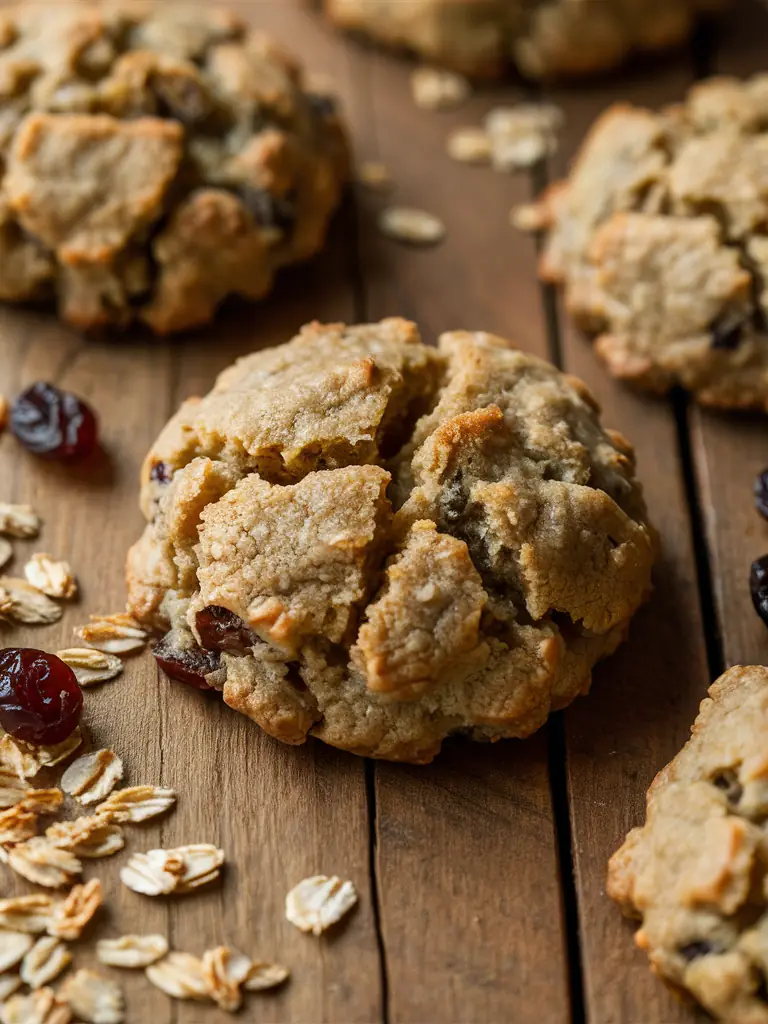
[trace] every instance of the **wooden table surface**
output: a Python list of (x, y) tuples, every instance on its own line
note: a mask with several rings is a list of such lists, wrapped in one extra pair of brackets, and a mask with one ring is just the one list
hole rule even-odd
[[(492, 330), (584, 377), (604, 408), (604, 420), (634, 441), (652, 517), (664, 540), (654, 596), (632, 624), (629, 641), (596, 671), (593, 691), (528, 741), (484, 746), (452, 741), (429, 768), (368, 762), (312, 742), (299, 749), (281, 746), (221, 703), (160, 678), (150, 656), (132, 658), (122, 679), (87, 692), (86, 719), (95, 741), (123, 755), (129, 782), (170, 785), (180, 792), (176, 813), (129, 836), (130, 850), (207, 841), (222, 845), (229, 863), (221, 886), (176, 902), (143, 898), (120, 886), (117, 874), (126, 854), (97, 864), (109, 902), (91, 937), (135, 931), (164, 932), (174, 948), (197, 953), (220, 942), (291, 965), (293, 981), (277, 995), (252, 996), (240, 1019), (262, 1022), (421, 1024), (680, 1024), (704, 1018), (671, 997), (633, 945), (633, 929), (604, 894), (605, 862), (630, 827), (642, 820), (646, 786), (682, 743), (709, 682), (727, 665), (768, 660), (768, 634), (752, 610), (746, 580), (750, 561), (768, 549), (768, 531), (751, 507), (751, 479), (768, 461), (765, 420), (722, 416), (685, 404), (644, 398), (611, 381), (535, 276), (535, 246), (508, 226), (508, 212), (543, 182), (450, 162), (444, 144), (451, 127), (476, 123), (495, 104), (527, 98), (519, 84), (478, 94), (455, 113), (426, 113), (411, 103), (408, 63), (338, 37), (313, 14), (286, 0), (253, 0), (235, 5), (337, 81), (353, 131), (357, 158), (383, 160), (397, 180), (396, 202), (424, 207), (445, 218), (449, 237), (438, 249), (414, 252), (381, 237), (374, 226), (382, 198), (359, 190), (338, 217), (328, 251), (308, 266), (287, 273), (269, 300), (186, 339), (158, 343), (140, 335), (101, 341), (85, 340), (46, 315), (0, 308), (0, 392), (10, 396), (32, 380), (48, 379), (84, 395), (101, 414), (106, 453), (97, 473), (64, 471), (26, 458), (8, 436), (0, 444), (0, 500), (30, 502), (46, 517), (43, 539), (18, 545), (17, 569), (28, 550), (48, 550), (68, 557), (82, 580), (83, 598), (55, 628), (1, 633), (2, 644), (66, 647), (85, 615), (124, 607), (123, 554), (141, 530), (136, 485), (142, 456), (181, 398), (207, 390), (217, 372), (241, 353), (287, 340), (308, 319), (370, 320), (393, 314), (414, 318), (429, 341), (448, 328)], [(560, 176), (595, 115), (615, 99), (653, 105), (679, 99), (694, 78), (713, 71), (747, 73), (767, 64), (768, 10), (745, 0), (726, 30), (700, 37), (690, 50), (594, 84), (539, 93), (563, 107), (568, 121), (548, 176)], [(337, 935), (319, 940), (301, 935), (283, 917), (284, 893), (304, 875), (333, 872), (356, 882), (360, 906)], [(123, 973), (130, 1024), (212, 1024), (232, 1018), (206, 1005), (171, 1002), (137, 974)], [(26, 889), (0, 868), (2, 894)], [(81, 965), (92, 959), (92, 941), (76, 954)]]

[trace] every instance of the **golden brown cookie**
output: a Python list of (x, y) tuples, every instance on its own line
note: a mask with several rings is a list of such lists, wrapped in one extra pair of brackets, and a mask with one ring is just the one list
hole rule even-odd
[(699, 16), (726, 7), (727, 0), (348, 0), (323, 0), (328, 17), (344, 28), (361, 31), (386, 44), (408, 48), (428, 60), (477, 77), (498, 76), (512, 62), (525, 75), (535, 78), (584, 75), (616, 67), (631, 53), (653, 51), (678, 44), (687, 37)]
[(211, 394), (185, 403), (157, 440), (146, 461), (141, 494), (147, 529), (128, 557), (130, 608), (141, 621), (168, 633), (154, 652), (168, 673), (193, 685), (221, 690), (225, 701), (283, 741), (300, 744), (309, 734), (358, 754), (427, 763), (448, 735), (461, 732), (485, 740), (527, 735), (589, 687), (592, 665), (620, 645), (634, 611), (648, 594), (655, 545), (627, 441), (601, 426), (597, 406), (583, 384), (489, 334), (464, 332), (445, 334), (436, 350), (423, 344), (413, 323), (392, 319), (369, 325), (310, 324), (290, 343), (245, 357), (222, 374)]
[(733, 1024), (766, 1024), (768, 1017), (766, 978), (768, 974), (768, 855), (765, 826), (768, 815), (768, 669), (761, 667), (733, 667), (713, 684), (694, 724), (690, 740), (670, 764), (659, 773), (648, 793), (646, 825), (632, 830), (609, 864), (608, 891), (628, 915), (642, 919), (635, 942), (649, 954), (652, 969), (674, 986), (690, 992), (716, 1019)]
[(702, 403), (726, 408), (768, 410), (768, 303), (764, 285), (768, 254), (768, 75), (745, 80), (714, 78), (693, 87), (684, 104), (658, 112), (622, 105), (613, 106), (600, 118), (585, 141), (568, 178), (552, 186), (535, 207), (521, 210), (520, 225), (547, 232), (540, 268), (543, 279), (564, 286), (567, 308), (581, 326), (596, 337), (596, 349), (612, 375), (658, 393), (682, 385)]
[(306, 90), (300, 67), (274, 43), (227, 12), (203, 4), (139, 3), (100, 6), (66, 0), (60, 3), (33, 3), (3, 10), (0, 25), (0, 157), (5, 173), (0, 194), (0, 299), (13, 302), (56, 299), (62, 318), (83, 329), (141, 321), (163, 335), (210, 321), (220, 303), (231, 294), (257, 300), (270, 290), (278, 268), (314, 254), (321, 246), (347, 174), (348, 149), (333, 99)]

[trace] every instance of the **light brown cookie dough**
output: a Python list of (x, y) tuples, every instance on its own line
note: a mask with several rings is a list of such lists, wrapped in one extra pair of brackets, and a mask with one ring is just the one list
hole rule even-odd
[(408, 48), (425, 59), (479, 77), (499, 76), (511, 62), (526, 76), (538, 78), (587, 75), (620, 65), (631, 53), (653, 51), (679, 44), (689, 35), (699, 15), (727, 7), (727, 0), (348, 0), (323, 0), (328, 17), (343, 28), (360, 31), (385, 44)]
[(459, 732), (484, 740), (527, 735), (589, 687), (593, 664), (620, 645), (633, 612), (648, 594), (655, 542), (635, 475), (632, 448), (619, 434), (603, 429), (595, 402), (583, 384), (489, 334), (464, 332), (445, 334), (436, 350), (423, 344), (413, 323), (393, 318), (371, 325), (310, 324), (290, 343), (246, 357), (224, 372), (209, 395), (186, 402), (159, 437), (145, 463), (141, 504), (149, 524), (128, 558), (130, 608), (140, 621), (168, 633), (155, 650), (159, 661), (174, 677), (222, 691), (224, 700), (284, 742), (301, 743), (310, 735), (359, 754), (417, 762), (431, 761), (446, 736)]
[(83, 329), (142, 321), (161, 334), (205, 324), (230, 294), (255, 300), (269, 293), (278, 268), (319, 251), (348, 173), (348, 148), (333, 98), (307, 92), (299, 65), (272, 41), (225, 11), (202, 4), (149, 3), (103, 4), (66, 0), (3, 9), (0, 24), (0, 166), (4, 173), (0, 194), (0, 299), (16, 302), (55, 300), (62, 318)]
[(768, 410), (768, 331), (765, 275), (768, 257), (768, 75), (744, 81), (717, 77), (692, 88), (685, 103), (658, 113), (618, 104), (600, 118), (583, 144), (568, 178), (552, 186), (533, 208), (525, 208), (519, 224), (547, 232), (539, 270), (545, 280), (564, 286), (566, 306), (582, 328), (596, 336), (596, 349), (612, 375), (659, 393), (681, 385), (703, 403), (724, 408)]
[(692, 737), (670, 764), (659, 773), (648, 793), (646, 825), (632, 830), (609, 864), (608, 891), (628, 915), (642, 918), (635, 942), (649, 954), (652, 969), (674, 986), (690, 993), (717, 1019), (733, 1024), (766, 1024), (768, 1020), (768, 911), (768, 852), (765, 828), (768, 812), (768, 669), (761, 667), (730, 668), (711, 688), (692, 729)]

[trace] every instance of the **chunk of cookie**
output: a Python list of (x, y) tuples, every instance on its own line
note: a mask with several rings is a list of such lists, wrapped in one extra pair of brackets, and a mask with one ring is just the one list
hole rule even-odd
[(768, 1020), (768, 923), (767, 900), (768, 864), (765, 847), (765, 823), (768, 818), (768, 756), (765, 739), (768, 728), (768, 670), (763, 667), (738, 667), (730, 669), (711, 687), (693, 727), (691, 738), (670, 764), (660, 772), (648, 792), (646, 825), (631, 831), (622, 847), (611, 857), (607, 890), (628, 915), (643, 920), (635, 941), (649, 956), (653, 970), (675, 987), (689, 991), (716, 1019), (735, 1024), (765, 1024)]
[(384, 43), (410, 49), (422, 57), (473, 76), (484, 77), (500, 75), (511, 61), (526, 75), (537, 79), (590, 74), (617, 66), (633, 52), (653, 51), (678, 44), (690, 33), (698, 16), (727, 6), (727, 0), (601, 0), (589, 3), (561, 0), (533, 3), (526, 0), (341, 0), (324, 0), (326, 13), (338, 26), (363, 32)]
[(61, 317), (82, 329), (142, 321), (161, 335), (205, 324), (229, 295), (255, 300), (269, 293), (278, 269), (319, 251), (348, 173), (348, 149), (333, 98), (315, 95), (305, 87), (300, 66), (279, 47), (226, 11), (201, 5), (167, 3), (114, 6), (67, 0), (59, 4), (33, 3), (4, 10), (0, 34), (0, 164), (5, 172), (0, 193), (0, 297), (8, 302), (56, 299)]
[(581, 382), (485, 333), (457, 332), (443, 336), (437, 349), (423, 345), (414, 324), (393, 319), (359, 326), (311, 324), (287, 344), (246, 357), (224, 372), (208, 396), (186, 402), (155, 443), (143, 469), (142, 506), (149, 524), (128, 558), (129, 606), (139, 620), (168, 633), (157, 650), (160, 663), (178, 679), (222, 691), (224, 701), (284, 742), (301, 743), (310, 735), (358, 754), (423, 763), (434, 757), (446, 736), (461, 732), (483, 741), (531, 734), (557, 709), (588, 690), (593, 664), (619, 646), (634, 611), (648, 594), (655, 545), (627, 441), (602, 427), (594, 400)]
[(551, 187), (536, 206), (525, 210), (527, 226), (547, 232), (539, 270), (543, 279), (564, 286), (567, 307), (582, 328), (596, 337), (596, 349), (612, 375), (659, 393), (681, 385), (704, 404), (733, 409), (768, 410), (768, 330), (764, 286), (768, 245), (768, 76), (761, 75), (744, 82), (726, 78), (712, 79), (693, 88), (684, 104), (658, 113), (620, 105), (603, 114), (585, 141), (568, 179)]

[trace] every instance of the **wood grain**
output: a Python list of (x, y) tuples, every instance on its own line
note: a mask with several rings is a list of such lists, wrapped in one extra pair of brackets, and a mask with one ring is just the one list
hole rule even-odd
[[(655, 773), (672, 757), (686, 737), (709, 680), (696, 573), (674, 410), (668, 402), (638, 395), (609, 378), (588, 344), (561, 310), (563, 367), (583, 378), (601, 403), (605, 423), (622, 431), (635, 446), (651, 518), (661, 535), (662, 554), (654, 576), (655, 590), (650, 602), (632, 623), (628, 642), (596, 671), (591, 696), (566, 710), (567, 769), (587, 1020), (596, 1024), (692, 1021), (696, 1013), (680, 1004), (649, 971), (647, 957), (633, 946), (634, 924), (626, 921), (605, 894), (606, 863), (629, 829), (644, 819), (644, 794)], [(554, 164), (555, 177), (561, 176), (593, 119), (612, 101), (628, 101), (653, 107), (681, 98), (692, 77), (683, 59), (658, 68), (639, 68), (608, 86), (555, 92), (548, 96), (563, 108), (566, 118), (559, 157)]]
[[(552, 806), (548, 783), (546, 733), (524, 743), (506, 742), (487, 749), (456, 740), (427, 770), (375, 764), (377, 867), (381, 920), (389, 983), (389, 1019), (395, 1024), (440, 1021), (483, 1022), (513, 1020), (518, 1024), (543, 1020), (556, 1024), (569, 1018), (566, 962)], [(447, 134), (458, 125), (478, 123), (492, 104), (520, 98), (514, 90), (477, 96), (456, 112), (427, 113), (413, 106), (407, 63), (371, 52), (364, 61), (357, 51), (352, 56), (361, 93), (352, 114), (360, 158), (381, 159), (391, 170), (398, 186), (389, 201), (423, 208), (445, 219), (449, 236), (439, 248), (420, 252), (381, 238), (375, 220), (384, 201), (360, 192), (362, 286), (368, 319), (396, 313), (414, 318), (429, 342), (445, 329), (488, 329), (512, 338), (523, 347), (543, 354), (545, 335), (532, 254), (508, 226), (509, 208), (528, 196), (527, 181), (452, 162), (445, 153)]]

